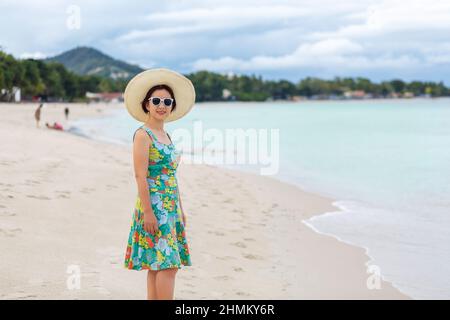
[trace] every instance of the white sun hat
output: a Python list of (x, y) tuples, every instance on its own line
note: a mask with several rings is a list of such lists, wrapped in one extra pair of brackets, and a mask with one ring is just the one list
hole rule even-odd
[(141, 122), (145, 122), (149, 115), (142, 110), (142, 103), (149, 89), (154, 86), (163, 84), (167, 85), (172, 89), (176, 103), (176, 109), (165, 119), (165, 123), (176, 120), (186, 115), (192, 108), (195, 102), (195, 89), (191, 81), (186, 77), (179, 73), (169, 69), (163, 68), (156, 68), (143, 71), (132, 78), (127, 85), (124, 94), (124, 100), (126, 108), (132, 117)]

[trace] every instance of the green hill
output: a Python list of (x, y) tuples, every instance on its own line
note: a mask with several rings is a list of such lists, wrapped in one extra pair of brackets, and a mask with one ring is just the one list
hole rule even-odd
[(116, 79), (127, 79), (144, 70), (139, 67), (140, 66), (132, 65), (127, 63), (113, 58), (93, 48), (87, 47), (77, 47), (50, 58), (47, 58), (43, 61), (55, 61), (63, 64), (68, 69), (80, 75), (96, 75)]

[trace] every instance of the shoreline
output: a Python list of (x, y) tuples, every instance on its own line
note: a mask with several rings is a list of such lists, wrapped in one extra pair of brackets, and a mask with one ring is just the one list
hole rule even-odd
[[(330, 201), (331, 208), (336, 209), (332, 211), (321, 212), (305, 218), (301, 222), (316, 233), (325, 236), (334, 238), (340, 242), (351, 246), (363, 249), (368, 259), (364, 264), (365, 268), (375, 261), (374, 257), (370, 255), (370, 250), (368, 247), (354, 243), (350, 241), (347, 241), (334, 234), (320, 231), (307, 221), (316, 217), (326, 215), (331, 213), (338, 212), (342, 214), (346, 214), (345, 210), (341, 208), (338, 204), (341, 200), (333, 199), (330, 196), (317, 191), (312, 191), (294, 182), (281, 179), (275, 176), (270, 176), (267, 178), (283, 183), (291, 185), (303, 192), (314, 194)], [(363, 100), (366, 101), (376, 101), (385, 100), (399, 101), (415, 99), (418, 100), (425, 100), (432, 99), (425, 97), (406, 98), (400, 97), (402, 98), (380, 98), (350, 99), (329, 99), (326, 101), (336, 101), (340, 102), (343, 101), (347, 102)], [(403, 291), (381, 273), (380, 276), (382, 280), (389, 283), (402, 294), (413, 300), (413, 298)], [(256, 173), (252, 173), (244, 170), (236, 169), (229, 169), (214, 165), (210, 166), (222, 170), (230, 170), (236, 172), (244, 172), (252, 175), (256, 175)], [(311, 100), (291, 101), (280, 101), (282, 102), (291, 103), (325, 101), (323, 100), (309, 99)], [(223, 101), (217, 101), (217, 103), (227, 103)], [(121, 105), (120, 107), (113, 109), (122, 109)], [(449, 98), (447, 97), (436, 97), (439, 98)], [(94, 139), (88, 136), (85, 138)], [(254, 101), (250, 101), (247, 103), (251, 103)], [(274, 101), (266, 101), (268, 103)], [(113, 142), (105, 142), (108, 143), (115, 143)]]
[[(336, 204), (342, 200), (333, 201), (333, 207), (334, 205), (338, 210), (328, 212), (320, 213), (302, 221), (306, 226), (318, 234), (334, 238), (338, 241), (348, 245), (360, 248), (364, 250), (364, 254), (369, 258), (364, 264), (365, 268), (369, 266), (375, 261), (375, 258), (371, 255), (371, 251), (368, 247), (361, 245), (355, 243), (350, 241), (345, 240), (336, 235), (332, 233), (321, 231), (316, 228), (310, 223), (306, 220), (312, 220), (317, 217), (324, 216), (330, 214), (334, 214), (337, 212), (340, 214), (347, 214), (347, 212), (338, 206), (340, 205)], [(382, 280), (389, 283), (397, 290), (402, 294), (406, 296), (410, 299), (415, 299), (410, 295), (397, 286), (394, 282), (387, 277), (381, 272), (380, 276)]]
[[(369, 290), (364, 287), (367, 276), (365, 267), (372, 259), (363, 248), (314, 230), (302, 221), (330, 211), (340, 211), (329, 198), (303, 190), (299, 186), (271, 177), (208, 165), (188, 165), (181, 163), (180, 168), (180, 190), (188, 217), (187, 226), (195, 265), (182, 274), (177, 283), (176, 298), (247, 299), (411, 299), (387, 281), (382, 281), (382, 290)], [(135, 188), (132, 177), (130, 146), (120, 146), (67, 132), (71, 138), (61, 132), (44, 128), (36, 129), (33, 116), (34, 108), (22, 105), (20, 109), (9, 112), (6, 120), (2, 118), (2, 130), (7, 137), (16, 132), (25, 146), (32, 148), (27, 139), (27, 130), (37, 130), (36, 138), (53, 146), (33, 149), (40, 161), (34, 161), (37, 171), (31, 171), (31, 185), (41, 184), (50, 189), (44, 175), (41, 182), (34, 176), (42, 171), (41, 166), (53, 161), (67, 169), (79, 164), (78, 172), (81, 177), (52, 181), (57, 187), (72, 190), (76, 186), (87, 192), (86, 203), (111, 201), (104, 206), (116, 213), (120, 211), (120, 217), (115, 217), (112, 225), (115, 232), (100, 226), (100, 233), (107, 239), (97, 251), (106, 252), (102, 264), (106, 271), (84, 260), (87, 256), (98, 262), (98, 257), (89, 252), (89, 244), (81, 237), (74, 236), (68, 240), (77, 240), (84, 249), (75, 255), (83, 266), (88, 268), (93, 279), (86, 291), (77, 293), (62, 291), (63, 298), (125, 298), (138, 299), (145, 296), (143, 274), (134, 274), (120, 269), (120, 263), (134, 198)], [(74, 224), (70, 232), (82, 231), (86, 233), (98, 230), (79, 222), (101, 222), (103, 217), (72, 194), (67, 198), (54, 199), (64, 209), (77, 207), (69, 212)], [(72, 104), (70, 119), (104, 115), (112, 106), (101, 104), (92, 106), (83, 104)], [(8, 227), (0, 226), (1, 235), (10, 234), (9, 238), (20, 238), (23, 230), (27, 228), (28, 219), (16, 220), (18, 214), (9, 217)], [(41, 281), (54, 289), (47, 293), (42, 289), (37, 293), (23, 292), (30, 297), (49, 298), (62, 287), (53, 286), (51, 281)], [(46, 194), (33, 194), (22, 208), (28, 210), (45, 200)], [(51, 117), (63, 112), (58, 103), (43, 108), (43, 115)], [(19, 149), (9, 144), (6, 149), (11, 152), (1, 161), (15, 167), (14, 156)], [(58, 156), (48, 156), (48, 151), (59, 152), (67, 142), (72, 146), (60, 162)], [(43, 232), (61, 225), (51, 226), (54, 209), (50, 206), (45, 216), (50, 226), (41, 225)], [(20, 289), (13, 293), (0, 290), (0, 298), (20, 297)], [(13, 210), (15, 202), (0, 198), (2, 207)], [(112, 174), (117, 174), (122, 182), (119, 187), (109, 182)], [(97, 180), (89, 177), (93, 166), (99, 171)], [(22, 181), (13, 175), (9, 184), (13, 186)], [(140, 290), (122, 290), (123, 286), (130, 287), (131, 282)], [(79, 214), (80, 207), (92, 213), (86, 216)], [(2, 244), (0, 249), (6, 258), (8, 248)], [(93, 206), (100, 212), (106, 208), (97, 203)], [(71, 260), (68, 254), (63, 256), (64, 262)], [(121, 280), (116, 284), (112, 282), (117, 276)], [(21, 260), (12, 255), (9, 261)], [(45, 172), (52, 175), (51, 165)], [(204, 203), (205, 193), (209, 201)], [(26, 158), (31, 158), (25, 149)], [(93, 152), (91, 158), (86, 151)], [(6, 274), (1, 274), (2, 281)], [(209, 246), (215, 244), (214, 250)]]
[[(346, 211), (337, 205), (341, 200), (333, 199), (330, 196), (317, 191), (312, 191), (300, 185), (293, 182), (281, 179), (275, 176), (271, 176), (267, 177), (282, 183), (288, 184), (304, 192), (318, 195), (330, 202), (331, 207), (336, 209), (332, 211), (319, 212), (303, 219), (301, 222), (318, 234), (335, 238), (338, 241), (351, 246), (363, 249), (368, 259), (363, 265), (366, 267), (376, 260), (370, 254), (370, 248), (345, 240), (334, 234), (320, 231), (307, 221), (316, 217), (334, 213), (334, 212), (338, 212), (342, 214), (346, 214)], [(244, 170), (234, 169), (228, 169), (215, 165), (209, 165), (212, 167), (222, 170), (230, 170), (236, 172), (245, 172), (251, 175), (256, 175), (256, 173), (252, 173)], [(399, 291), (403, 294), (409, 297), (408, 295), (399, 288), (390, 280), (389, 280), (381, 273), (380, 275), (382, 280), (388, 282)], [(69, 132), (94, 141), (96, 139), (87, 135), (81, 134), (74, 132)], [(406, 100), (406, 98), (386, 98), (383, 100)], [(113, 110), (123, 109), (122, 106), (115, 104)], [(121, 144), (122, 143), (111, 141), (102, 141), (100, 142), (116, 144), (115, 143)], [(427, 98), (418, 97), (415, 99), (425, 99)], [(380, 100), (378, 99), (364, 99), (367, 100)], [(285, 101), (288, 102), (300, 102), (298, 101)], [(80, 117), (81, 121), (84, 117)], [(357, 99), (349, 99), (352, 100), (359, 100)], [(315, 99), (310, 101), (316, 101)]]
[[(330, 196), (317, 192), (312, 192), (293, 182), (282, 180), (272, 176), (266, 177), (260, 176), (261, 178), (276, 181), (281, 184), (285, 184), (291, 188), (296, 189), (300, 192), (315, 196), (320, 198), (327, 202), (328, 209), (322, 207), (321, 209), (316, 208), (316, 210), (310, 212), (308, 216), (302, 218), (301, 223), (305, 225), (309, 229), (318, 235), (332, 238), (345, 245), (347, 245), (357, 249), (362, 249), (367, 259), (362, 266), (367, 267), (375, 261), (374, 257), (370, 255), (370, 248), (345, 240), (334, 234), (320, 231), (307, 221), (320, 216), (337, 213), (342, 214), (346, 214), (346, 211), (341, 208), (338, 204), (341, 200), (332, 199)], [(407, 299), (414, 299), (395, 285), (392, 281), (388, 279), (381, 273), (380, 276), (383, 282), (387, 282), (391, 286)], [(224, 169), (228, 170), (240, 172), (254, 176), (258, 176), (254, 173), (247, 172), (233, 169)], [(215, 166), (212, 166), (221, 170), (224, 168)]]

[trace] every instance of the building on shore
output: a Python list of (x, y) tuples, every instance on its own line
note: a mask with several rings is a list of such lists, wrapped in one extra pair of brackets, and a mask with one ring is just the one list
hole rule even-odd
[(21, 89), (18, 87), (13, 86), (10, 90), (2, 88), (1, 90), (0, 88), (0, 101), (13, 102), (20, 102), (21, 100)]
[(364, 90), (355, 90), (353, 91), (345, 91), (344, 93), (344, 97), (348, 99), (360, 99), (369, 98), (372, 96), (369, 96), (366, 94)]
[(121, 92), (104, 92), (98, 93), (86, 92), (86, 98), (87, 98), (89, 102), (111, 102), (115, 103), (119, 102), (123, 102), (123, 93)]

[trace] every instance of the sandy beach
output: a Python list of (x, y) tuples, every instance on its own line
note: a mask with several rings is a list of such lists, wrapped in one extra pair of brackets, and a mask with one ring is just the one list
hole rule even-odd
[[(131, 147), (100, 142), (65, 132), (46, 129), (45, 122), (61, 121), (65, 126), (62, 104), (47, 104), (42, 111), (41, 128), (36, 128), (33, 115), (37, 104), (0, 104), (0, 135), (2, 150), (0, 154), (0, 252), (2, 259), (0, 271), (0, 299), (146, 299), (146, 271), (128, 271), (122, 266), (137, 190), (133, 172)], [(368, 289), (367, 256), (364, 249), (341, 242), (332, 237), (316, 233), (301, 221), (311, 216), (338, 209), (332, 205), (333, 199), (306, 192), (295, 186), (267, 177), (204, 165), (188, 165), (182, 163), (177, 171), (183, 205), (188, 218), (186, 229), (193, 265), (178, 271), (175, 293), (175, 299), (410, 299), (388, 282), (382, 280), (380, 289)], [(116, 108), (121, 106), (100, 104), (96, 105), (70, 104), (70, 118), (101, 116), (110, 108)], [(81, 271), (81, 288), (69, 291), (67, 284), (73, 265)]]

